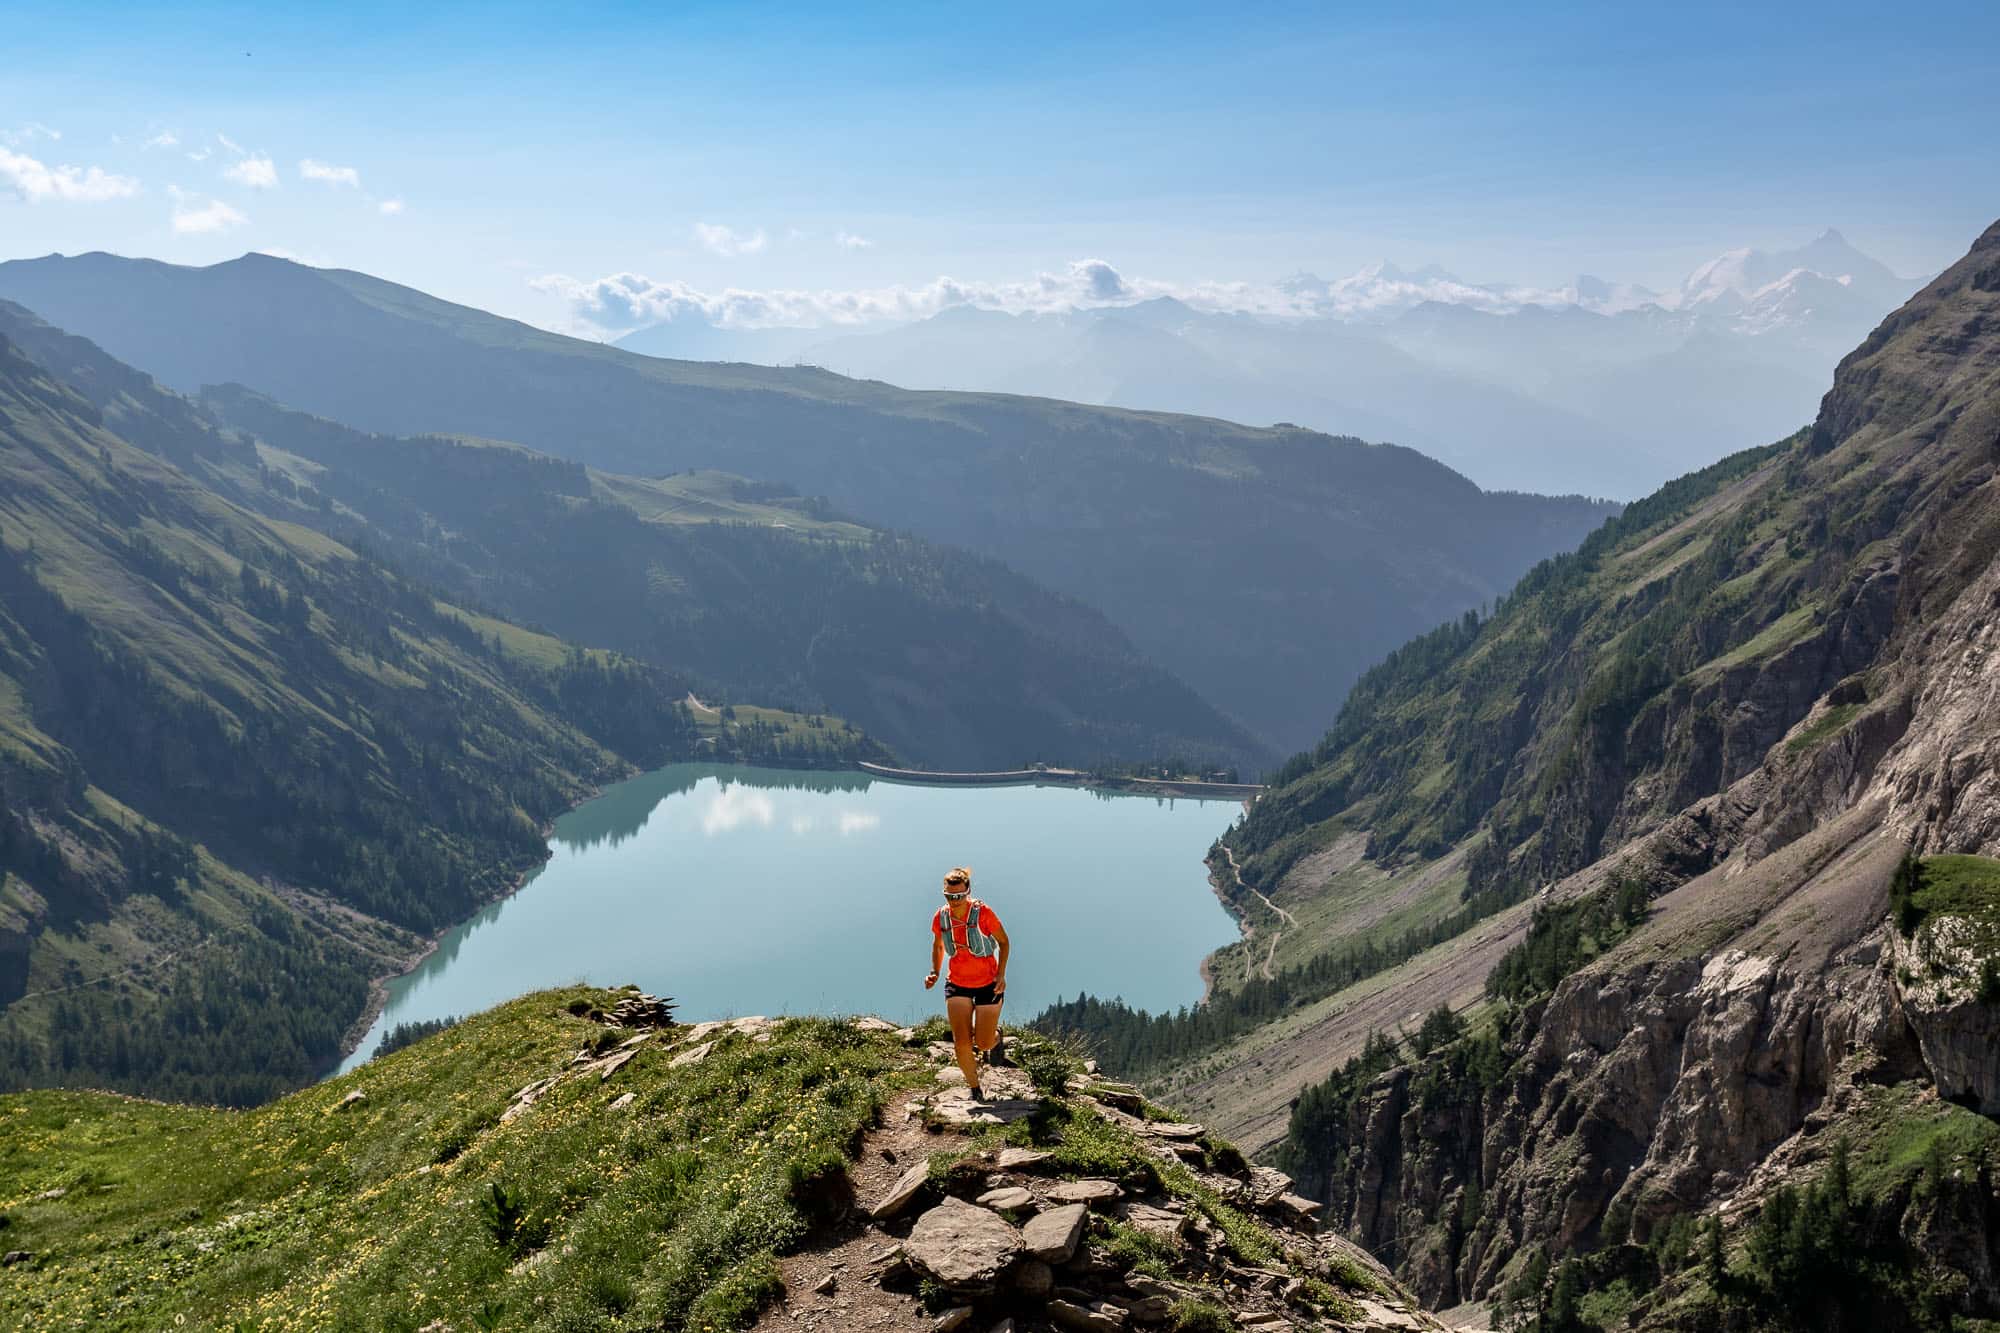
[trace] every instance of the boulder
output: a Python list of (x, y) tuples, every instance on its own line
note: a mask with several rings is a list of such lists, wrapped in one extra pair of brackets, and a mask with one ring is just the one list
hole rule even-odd
[(647, 994), (636, 994), (621, 998), (605, 1017), (605, 1021), (615, 1026), (626, 1027), (670, 1027), (673, 1023), (674, 999), (665, 999)]
[(970, 1321), (974, 1313), (974, 1307), (967, 1305), (948, 1309), (939, 1316), (932, 1325), (934, 1333), (954, 1333)]
[(336, 1106), (335, 1110), (346, 1110), (365, 1103), (367, 1099), (365, 1092), (359, 1089), (355, 1089), (346, 1094)]
[(1276, 1201), (1276, 1208), (1299, 1223), (1308, 1227), (1317, 1227), (1317, 1216), (1325, 1206), (1319, 1202), (1288, 1192)]
[(1094, 1206), (1107, 1204), (1119, 1198), (1123, 1192), (1120, 1186), (1111, 1180), (1093, 1178), (1058, 1182), (1049, 1191), (1050, 1197), (1062, 1203), (1081, 1203)]
[(1004, 1171), (1035, 1171), (1051, 1158), (1052, 1154), (1046, 1151), (1013, 1147), (1001, 1149), (997, 1161), (998, 1169)]
[(1279, 1198), (1293, 1190), (1293, 1182), (1289, 1176), (1272, 1168), (1261, 1166), (1254, 1166), (1251, 1171), (1250, 1189), (1252, 1198), (1258, 1207), (1267, 1207), (1276, 1203)]
[(621, 1068), (638, 1054), (636, 1047), (627, 1047), (618, 1050), (594, 1066), (599, 1072), (600, 1082), (606, 1081)]
[(693, 1046), (673, 1056), (669, 1063), (671, 1067), (682, 1067), (698, 1063), (706, 1059), (714, 1047), (714, 1040), (707, 1040)]
[(990, 1190), (978, 1197), (977, 1201), (980, 1205), (1000, 1211), (1016, 1211), (1030, 1208), (1034, 1202), (1034, 1197), (1027, 1189), (1019, 1187), (1005, 1187)]
[(1139, 1231), (1166, 1241), (1178, 1241), (1187, 1223), (1185, 1214), (1137, 1202), (1128, 1202), (1120, 1210), (1120, 1219)]
[(1142, 1097), (1136, 1090), (1102, 1085), (1094, 1085), (1085, 1090), (1088, 1095), (1103, 1104), (1133, 1115), (1142, 1115), (1144, 1103)]
[(1033, 1300), (1045, 1300), (1054, 1288), (1054, 1273), (1049, 1264), (1037, 1258), (1028, 1258), (1019, 1265), (1014, 1280), (1015, 1290)]
[(631, 1105), (635, 1099), (635, 1093), (629, 1091), (620, 1095), (610, 1103), (608, 1109), (615, 1110), (621, 1110)]
[(995, 1213), (950, 1196), (921, 1216), (903, 1246), (906, 1258), (916, 1270), (951, 1291), (972, 1295), (988, 1295), (996, 1289), (1000, 1276), (1021, 1256), (1023, 1235)]
[(1043, 1110), (1044, 1104), (1039, 1098), (989, 1096), (977, 1101), (972, 1099), (968, 1089), (957, 1087), (938, 1095), (928, 1108), (930, 1117), (945, 1125), (965, 1127), (1008, 1124), (1031, 1118)]
[(1155, 1137), (1174, 1140), (1192, 1140), (1201, 1138), (1206, 1132), (1205, 1127), (1199, 1124), (1183, 1122), (1145, 1122), (1142, 1132)]
[(909, 1168), (890, 1188), (884, 1195), (868, 1208), (869, 1216), (873, 1219), (879, 1221), (892, 1217), (904, 1209), (923, 1188), (928, 1178), (928, 1162), (921, 1162)]
[(1172, 1315), (1176, 1303), (1171, 1297), (1160, 1295), (1145, 1295), (1129, 1303), (1127, 1312), (1131, 1321), (1136, 1324), (1151, 1325), (1165, 1323)]
[(1078, 1330), (1082, 1333), (1116, 1333), (1126, 1327), (1125, 1312), (1102, 1302), (1079, 1303), (1063, 1300), (1049, 1302), (1048, 1312), (1055, 1323), (1064, 1328)]
[(1088, 1211), (1087, 1206), (1081, 1203), (1070, 1203), (1044, 1212), (1029, 1220), (1024, 1227), (1023, 1240), (1027, 1251), (1033, 1258), (1049, 1264), (1066, 1263), (1074, 1256), (1082, 1239)]

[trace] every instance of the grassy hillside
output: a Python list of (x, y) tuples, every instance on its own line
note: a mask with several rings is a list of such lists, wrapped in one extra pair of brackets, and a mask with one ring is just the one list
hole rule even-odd
[(1107, 613), (1141, 650), (1282, 751), (1319, 735), (1349, 682), (1408, 636), (1499, 594), (1538, 558), (1573, 545), (1612, 510), (1598, 503), (1486, 492), (1416, 452), (1286, 427), (1256, 429), (1215, 420), (996, 395), (907, 391), (812, 370), (665, 361), (554, 335), (356, 273), (308, 268), (258, 254), (202, 270), (93, 254), (0, 264), (0, 293), (184, 391), (235, 381), (304, 410), (385, 434), (449, 433), (511, 440), (593, 467), (636, 477), (707, 468), (793, 486), (869, 523), (982, 553)]
[[(564, 647), (517, 629), (493, 633), (396, 569), (307, 527), (254, 513), (196, 478), (241, 467), (255, 456), (168, 400), (106, 375), (91, 385), (102, 406), (55, 380), (0, 337), (0, 894), (0, 1081), (88, 1083), (240, 1104), (269, 1096), (326, 1066), (364, 1003), (366, 983), (433, 931), (501, 892), (544, 854), (540, 826), (602, 782), (649, 764), (715, 753), (686, 707), (687, 680), (622, 657)], [(792, 737), (836, 759), (871, 751), (865, 739), (839, 725)], [(725, 738), (738, 754), (772, 757), (772, 730), (739, 728)], [(161, 451), (137, 447), (113, 430), (126, 428)]]
[[(1217, 1139), (1179, 1140), (1192, 1166), (1147, 1132), (1147, 1122), (1076, 1093), (1022, 1093), (1004, 1106), (1031, 1113), (1005, 1126), (951, 1121), (954, 1102), (919, 1034), (828, 1019), (674, 1027), (606, 1025), (626, 993), (576, 989), (530, 994), (316, 1087), (242, 1113), (47, 1090), (0, 1098), (0, 1214), (13, 1258), (0, 1294), (0, 1320), (17, 1327), (119, 1329), (735, 1329), (820, 1308), (840, 1327), (929, 1329), (945, 1306), (976, 1305), (1046, 1328), (1049, 1268), (1036, 1290), (1018, 1262), (1001, 1286), (957, 1292), (883, 1260), (937, 1202), (946, 1216), (987, 1192), (998, 1148), (1035, 1149), (1008, 1177), (1031, 1186), (1007, 1212), (981, 1210), (989, 1230), (1054, 1205), (1048, 1193), (1085, 1176), (1131, 1201), (1101, 1205), (1052, 1299), (1073, 1302), (1156, 1291), (1151, 1322), (1192, 1331), (1235, 1328), (1231, 1314), (1279, 1306), (1304, 1323), (1407, 1327), (1402, 1297), (1378, 1270), (1253, 1208), (1240, 1157)], [(908, 1212), (878, 1223), (860, 1212), (912, 1167), (922, 1188)], [(1050, 1051), (1052, 1082), (1077, 1068)]]
[(255, 483), (264, 499), (353, 544), (378, 544), (411, 570), (513, 617), (695, 675), (724, 694), (848, 716), (913, 762), (941, 768), (1010, 768), (1032, 759), (1077, 764), (1186, 755), (1197, 763), (1260, 770), (1275, 756), (1191, 690), (1144, 659), (1102, 615), (980, 556), (850, 522), (786, 487), (710, 472), (645, 479), (620, 476), (485, 441), (367, 436), (233, 387), (208, 391), (202, 401), (219, 421), (252, 433), (265, 445)]

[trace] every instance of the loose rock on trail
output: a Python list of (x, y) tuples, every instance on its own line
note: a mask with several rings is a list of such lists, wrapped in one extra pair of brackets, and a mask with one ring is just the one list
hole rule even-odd
[[(1123, 1171), (1119, 1179), (1058, 1171), (1060, 1155), (1047, 1148), (992, 1143), (993, 1131), (1058, 1110), (1017, 1068), (985, 1070), (984, 1099), (974, 1101), (942, 1048), (909, 1050), (912, 1066), (939, 1065), (919, 1088), (896, 1097), (866, 1135), (849, 1170), (855, 1205), (779, 1266), (785, 1294), (764, 1311), (754, 1329), (931, 1333), (1055, 1333), (1059, 1330), (1142, 1330), (1164, 1327), (1186, 1301), (1205, 1301), (1226, 1309), (1239, 1329), (1443, 1330), (1445, 1326), (1407, 1303), (1380, 1265), (1341, 1238), (1317, 1235), (1310, 1201), (1296, 1198), (1290, 1179), (1265, 1167), (1252, 1171), (1199, 1125), (1142, 1118), (1147, 1109), (1135, 1088), (1075, 1078), (1066, 1097), (1071, 1115), (1096, 1116), (1127, 1133), (1148, 1166)], [(1245, 1265), (1201, 1208), (1164, 1187), (1160, 1173), (1182, 1168), (1214, 1196), (1256, 1215), (1282, 1252), (1275, 1268)], [(1131, 1249), (1111, 1246), (1122, 1227), (1172, 1258), (1147, 1274), (1134, 1270)], [(1359, 1271), (1372, 1286), (1325, 1306), (1328, 1276)]]

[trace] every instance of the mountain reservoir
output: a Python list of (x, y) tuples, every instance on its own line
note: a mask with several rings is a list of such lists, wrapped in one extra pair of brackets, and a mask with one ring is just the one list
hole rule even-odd
[(975, 894), (999, 913), (1012, 938), (1008, 1020), (1024, 1021), (1057, 997), (1086, 990), (1158, 1012), (1201, 999), (1200, 959), (1237, 935), (1207, 882), (1203, 856), (1238, 813), (1235, 802), (1113, 794), (1067, 786), (939, 787), (890, 782), (856, 774), (681, 763), (619, 784), (555, 822), (549, 861), (517, 892), (449, 931), (419, 967), (390, 983), (387, 1006), (342, 1070), (362, 1063), (395, 1024), (473, 1013), (529, 990), (581, 980), (611, 985), (629, 982), (677, 999), (685, 1021), (750, 1014), (875, 1013), (904, 1022), (942, 1009), (942, 989), (925, 992), (930, 926), (945, 869), (965, 863), (975, 871)]

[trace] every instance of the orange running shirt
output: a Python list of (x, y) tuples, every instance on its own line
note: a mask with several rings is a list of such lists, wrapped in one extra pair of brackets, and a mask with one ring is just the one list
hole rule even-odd
[[(997, 955), (988, 957), (975, 956), (967, 946), (968, 922), (952, 919), (954, 952), (949, 955), (947, 981), (960, 987), (981, 988), (994, 982), (998, 974)], [(980, 920), (983, 933), (990, 936), (998, 935), (1001, 920), (990, 906), (981, 905)], [(932, 920), (933, 936), (941, 938), (939, 916), (934, 914)], [(943, 909), (948, 918), (950, 908)]]

